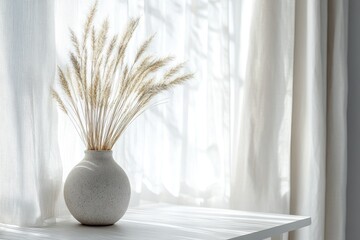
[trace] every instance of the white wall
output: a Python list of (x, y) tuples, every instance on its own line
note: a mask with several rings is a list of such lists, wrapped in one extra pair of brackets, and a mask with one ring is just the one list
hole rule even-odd
[(346, 240), (356, 240), (360, 239), (360, 1), (356, 0), (349, 0), (349, 17), (348, 64), (349, 83), (348, 94), (348, 172), (347, 195), (347, 227), (346, 231), (347, 235)]

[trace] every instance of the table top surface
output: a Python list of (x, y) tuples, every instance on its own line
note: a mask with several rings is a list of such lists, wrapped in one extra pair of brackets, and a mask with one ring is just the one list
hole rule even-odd
[(130, 208), (122, 219), (114, 225), (105, 227), (90, 227), (81, 225), (73, 219), (59, 219), (56, 224), (48, 227), (36, 228), (17, 227), (6, 225), (0, 225), (0, 239), (60, 239), (64, 240), (71, 239), (113, 239), (132, 240), (139, 239), (176, 240), (180, 239), (193, 240), (199, 239), (214, 240), (223, 240), (227, 239), (238, 240), (259, 240), (278, 235), (310, 225), (311, 221), (310, 217), (264, 213), (249, 212), (221, 209), (204, 208), (168, 205), (151, 205), (137, 208)]

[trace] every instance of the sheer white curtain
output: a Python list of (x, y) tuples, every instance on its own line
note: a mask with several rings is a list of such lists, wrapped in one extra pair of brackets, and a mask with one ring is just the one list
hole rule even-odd
[(58, 149), (56, 122), (56, 111), (49, 94), (49, 89), (55, 76), (55, 67), (54, 6), (53, 1), (0, 1), (0, 122), (0, 222), (21, 225), (42, 225), (47, 221), (51, 221), (54, 216), (54, 208), (61, 184), (62, 170)]
[[(128, 171), (133, 190), (132, 206), (138, 204), (141, 199), (203, 206), (310, 215), (313, 221), (311, 226), (289, 236), (289, 239), (344, 239), (346, 159), (345, 123), (347, 75), (346, 71), (347, 1), (324, 1), (241, 0), (193, 1), (131, 1), (110, 0), (100, 1), (98, 19), (109, 16), (111, 31), (120, 32), (129, 17), (142, 16), (135, 43), (153, 33), (158, 33), (151, 50), (161, 54), (175, 54), (179, 61), (188, 60), (188, 70), (196, 73), (196, 78), (187, 84), (159, 97), (167, 103), (153, 107), (135, 121), (116, 145), (114, 151), (115, 158)], [(69, 25), (78, 33), (92, 2), (64, 0), (52, 3), (37, 1), (32, 4), (17, 6), (21, 2), (8, 0), (1, 3), (1, 30), (6, 29), (8, 34), (0, 36), (0, 63), (1, 103), (4, 124), (0, 124), (6, 134), (0, 135), (0, 177), (4, 186), (12, 181), (8, 188), (0, 187), (0, 205), (0, 221), (18, 224), (24, 217), (14, 212), (24, 213), (26, 201), (13, 192), (26, 193), (32, 196), (30, 209), (36, 213), (26, 218), (39, 226), (48, 217), (66, 214), (59, 183), (61, 172), (57, 159), (60, 155), (63, 169), (63, 181), (72, 167), (83, 157), (84, 148), (67, 118), (59, 113), (58, 123), (53, 121), (53, 107), (45, 93), (54, 76), (55, 63), (44, 57), (55, 59), (61, 65), (67, 62), (67, 51), (70, 47), (68, 32)], [(55, 146), (33, 145), (39, 137), (46, 144), (52, 143), (56, 133), (52, 134), (52, 127), (58, 127), (59, 155)], [(28, 123), (37, 114), (44, 135), (33, 132), (28, 143), (23, 143), (30, 132), (38, 128)], [(20, 100), (25, 104), (35, 100), (34, 107), (18, 112), (23, 105), (13, 105)], [(27, 56), (17, 48), (26, 45), (33, 46)], [(52, 214), (56, 190), (60, 192), (56, 205), (56, 215)], [(24, 189), (18, 181), (25, 181), (33, 187)], [(46, 200), (42, 193), (52, 190), (54, 194)], [(18, 41), (19, 46), (12, 49), (7, 44)], [(35, 14), (43, 8), (48, 10), (46, 15)], [(33, 84), (21, 85), (16, 82), (24, 83), (33, 78)], [(23, 91), (21, 95), (10, 95), (19, 89)], [(28, 149), (44, 155), (30, 155)], [(23, 22), (13, 29), (14, 20)], [(52, 180), (45, 184), (39, 176)], [(25, 72), (30, 69), (32, 74), (30, 79)], [(12, 175), (12, 170), (26, 175)], [(38, 94), (38, 86), (43, 87), (42, 94)], [(39, 107), (45, 112), (36, 112)]]

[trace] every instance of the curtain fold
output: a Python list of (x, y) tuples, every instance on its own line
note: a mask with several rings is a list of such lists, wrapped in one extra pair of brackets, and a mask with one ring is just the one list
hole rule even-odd
[(55, 72), (54, 15), (54, 4), (50, 1), (0, 1), (0, 98), (0, 214), (0, 222), (19, 225), (41, 226), (54, 220), (54, 211), (61, 184), (61, 164), (59, 156), (56, 127), (56, 109), (51, 100), (49, 89), (54, 80)]
[[(294, 38), (294, 15), (295, 7), (293, 1), (254, 1), (252, 16), (250, 21), (251, 29), (257, 29), (249, 33), (250, 43), (247, 57), (243, 89), (242, 109), (239, 115), (239, 120), (234, 123), (241, 125), (237, 127), (238, 141), (234, 143), (234, 170), (231, 197), (232, 208), (260, 211), (289, 213), (289, 180), (291, 125), (292, 93)], [(234, 111), (238, 111), (237, 107)]]
[(295, 43), (294, 62), (294, 75), (293, 86), (294, 90), (293, 103), (293, 111), (291, 153), (291, 213), (297, 214), (310, 215), (312, 218), (312, 227), (298, 231), (291, 236), (292, 239), (324, 239), (325, 215), (326, 141), (327, 80), (326, 76), (327, 68), (327, 1), (296, 1)]
[[(109, 16), (110, 33), (121, 33), (129, 17), (141, 16), (141, 23), (129, 50), (130, 55), (144, 38), (156, 32), (156, 37), (150, 51), (162, 56), (173, 53), (179, 61), (187, 61), (187, 70), (195, 73), (195, 79), (186, 84), (160, 96), (157, 100), (165, 103), (151, 107), (131, 125), (113, 149), (115, 158), (129, 175), (133, 191), (131, 205), (138, 205), (141, 200), (160, 201), (192, 205), (312, 216), (312, 226), (279, 238), (284, 239), (334, 240), (345, 239), (346, 140), (347, 52), (347, 1), (323, 0), (286, 1), (280, 0), (232, 0), (132, 1), (108, 0), (99, 2), (97, 22)], [(82, 159), (84, 147), (71, 124), (63, 114), (56, 115), (48, 91), (55, 78), (55, 66), (68, 63), (68, 52), (71, 48), (67, 27), (80, 34), (87, 12), (94, 1), (66, 0), (52, 2), (34, 1), (0, 1), (0, 30), (7, 33), (0, 36), (0, 108), (6, 110), (0, 112), (0, 146), (0, 179), (2, 183), (0, 189), (0, 222), (23, 225), (42, 225), (53, 217), (68, 214), (61, 193), (62, 183), (73, 166)]]
[(291, 155), (291, 186), (290, 213), (312, 216), (312, 227), (298, 231), (291, 235), (291, 239), (345, 239), (345, 216), (346, 208), (345, 203), (347, 154), (346, 149), (347, 65), (346, 59), (347, 53), (347, 1), (296, 1), (296, 10), (294, 72), (294, 86)]
[(335, 240), (336, 239), (345, 239), (346, 225), (346, 202), (347, 150), (347, 118), (347, 105), (348, 85), (347, 81), (348, 77), (347, 69), (348, 17), (348, 1), (338, 1), (330, 0), (328, 8), (328, 43), (327, 52), (328, 56), (327, 73), (328, 84), (327, 87), (327, 97), (328, 101), (327, 110), (327, 150), (326, 154), (327, 158), (326, 176), (326, 203), (325, 214), (326, 218), (325, 225), (325, 239)]

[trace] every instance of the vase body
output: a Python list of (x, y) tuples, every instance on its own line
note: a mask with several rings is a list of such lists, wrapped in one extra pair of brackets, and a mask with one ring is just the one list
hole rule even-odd
[(118, 221), (125, 213), (128, 207), (131, 193), (129, 180), (125, 172), (114, 160), (112, 156), (112, 151), (85, 151), (85, 158), (71, 170), (65, 182), (64, 189), (64, 196), (67, 207), (73, 216), (81, 223), (85, 225), (111, 225)]

